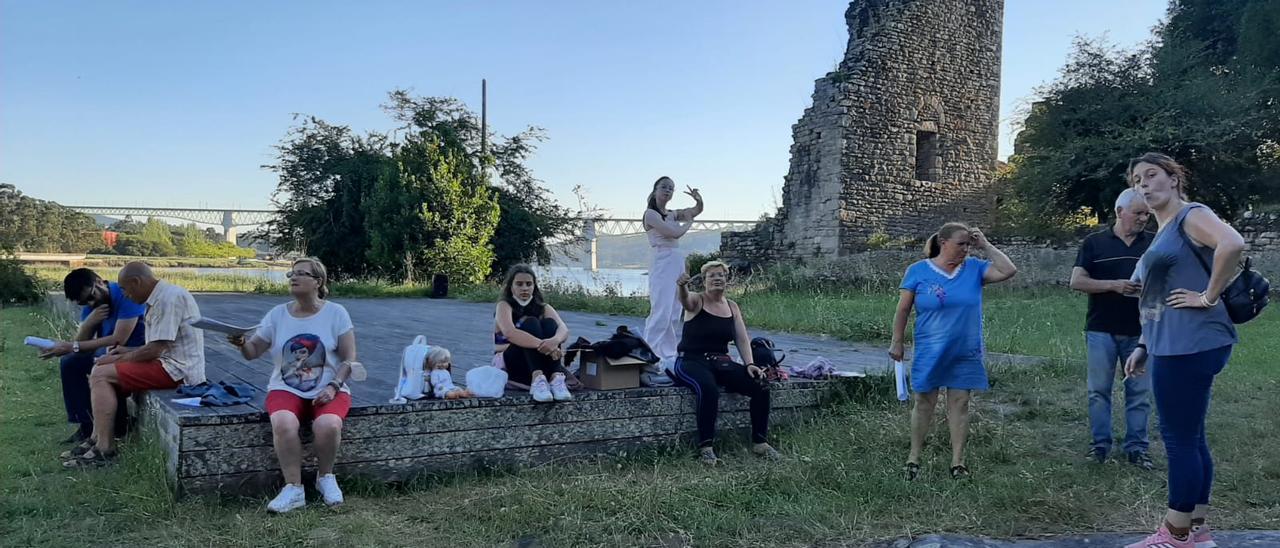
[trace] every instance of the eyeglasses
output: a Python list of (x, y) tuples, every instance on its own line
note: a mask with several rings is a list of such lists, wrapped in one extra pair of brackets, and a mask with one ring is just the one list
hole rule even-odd
[(93, 303), (97, 296), (97, 292), (94, 288), (90, 287), (83, 292), (80, 298), (75, 301), (77, 305), (83, 306), (87, 306)]
[(305, 271), (300, 271), (292, 270), (285, 273), (285, 277), (290, 279), (299, 276), (309, 277), (315, 279), (319, 279), (319, 276), (313, 273)]

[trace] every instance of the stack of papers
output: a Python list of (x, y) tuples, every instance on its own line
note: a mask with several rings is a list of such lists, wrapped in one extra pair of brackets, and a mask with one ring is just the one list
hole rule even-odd
[(208, 318), (202, 318), (191, 323), (190, 326), (209, 331), (214, 331), (230, 335), (235, 335), (242, 336), (248, 333), (255, 331), (258, 325), (244, 327), (236, 326)]

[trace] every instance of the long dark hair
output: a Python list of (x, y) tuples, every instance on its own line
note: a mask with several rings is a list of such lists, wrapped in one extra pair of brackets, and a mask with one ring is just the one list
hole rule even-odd
[[(516, 264), (509, 269), (504, 279), (501, 300), (509, 304), (512, 309), (512, 317), (514, 321), (527, 316), (542, 317), (544, 310), (544, 303), (543, 296), (537, 281), (537, 275), (529, 264)], [(533, 278), (534, 288), (531, 300), (527, 306), (522, 306), (514, 299), (512, 288), (515, 276), (519, 274), (527, 274)]]
[(666, 215), (658, 206), (656, 200), (656, 188), (664, 181), (671, 181), (674, 186), (674, 181), (669, 177), (664, 175), (659, 177), (653, 184), (652, 188), (647, 201), (647, 208), (658, 212), (663, 219), (666, 220)]
[(962, 223), (954, 222), (950, 222), (945, 224), (936, 232), (927, 239), (925, 246), (925, 252), (926, 258), (934, 258), (941, 254), (941, 241), (948, 240), (958, 232), (970, 232), (971, 230), (968, 226)]

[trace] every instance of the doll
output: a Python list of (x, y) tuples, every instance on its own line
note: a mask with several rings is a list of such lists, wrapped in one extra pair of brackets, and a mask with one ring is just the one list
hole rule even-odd
[(435, 398), (448, 400), (475, 397), (473, 393), (467, 389), (459, 387), (453, 383), (451, 372), (451, 354), (447, 349), (433, 345), (426, 355), (425, 369), (428, 376), (427, 380), (432, 394)]

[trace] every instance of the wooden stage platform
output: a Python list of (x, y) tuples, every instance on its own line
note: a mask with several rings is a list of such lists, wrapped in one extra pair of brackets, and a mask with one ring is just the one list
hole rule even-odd
[[(492, 305), (417, 299), (338, 299), (349, 311), (356, 326), (358, 354), (370, 374), (367, 381), (352, 384), (353, 406), (345, 425), (335, 473), (398, 482), (417, 475), (481, 467), (526, 466), (612, 455), (686, 439), (695, 429), (692, 394), (685, 388), (643, 388), (614, 391), (576, 391), (573, 402), (536, 403), (525, 393), (510, 393), (501, 399), (425, 400), (403, 404), (388, 403), (397, 378), (401, 350), (417, 333), (453, 351), (456, 379), (461, 382), (468, 367), (487, 364), (491, 353)], [(282, 482), (272, 445), (270, 427), (264, 406), (270, 362), (263, 358), (247, 364), (222, 337), (206, 334), (207, 376), (211, 382), (225, 380), (249, 383), (260, 389), (249, 405), (192, 408), (173, 403), (174, 391), (154, 391), (141, 398), (143, 424), (160, 433), (169, 475), (181, 494), (254, 494), (272, 490)], [(784, 424), (819, 406), (838, 382), (801, 380), (773, 385), (773, 424)], [(252, 324), (283, 298), (248, 295), (197, 295), (204, 316), (232, 323)], [(780, 346), (793, 351), (791, 359), (807, 364), (806, 351), (857, 370), (858, 363), (885, 360), (853, 345), (817, 338), (787, 345), (792, 336), (779, 334)], [(623, 323), (638, 331), (644, 326), (641, 319), (564, 312), (573, 333), (598, 341)], [(727, 394), (721, 399), (721, 427), (723, 431), (747, 426), (747, 399)], [(315, 457), (305, 442), (304, 474), (311, 475)]]

